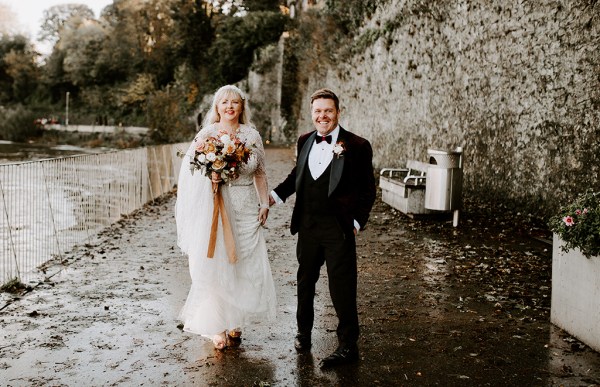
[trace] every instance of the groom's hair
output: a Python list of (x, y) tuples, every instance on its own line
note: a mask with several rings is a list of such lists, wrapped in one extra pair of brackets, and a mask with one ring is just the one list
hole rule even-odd
[(339, 100), (336, 94), (331, 90), (326, 88), (322, 88), (314, 92), (311, 96), (310, 102), (312, 107), (312, 105), (313, 101), (317, 99), (331, 99), (334, 101), (336, 109), (337, 110), (339, 111)]

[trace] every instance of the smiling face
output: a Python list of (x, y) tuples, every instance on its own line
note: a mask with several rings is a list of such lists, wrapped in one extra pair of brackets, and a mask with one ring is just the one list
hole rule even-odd
[(318, 98), (313, 101), (311, 107), (312, 121), (316, 129), (320, 135), (326, 135), (333, 131), (338, 124), (339, 116), (339, 111), (336, 107), (334, 99), (324, 98)]
[(243, 107), (243, 102), (239, 95), (235, 93), (231, 92), (224, 95), (222, 99), (219, 100), (216, 106), (217, 111), (220, 117), (220, 121), (224, 121), (234, 123), (238, 123)]

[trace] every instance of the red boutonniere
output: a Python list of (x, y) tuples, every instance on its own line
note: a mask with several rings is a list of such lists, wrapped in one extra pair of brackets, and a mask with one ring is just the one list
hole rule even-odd
[(338, 141), (335, 145), (333, 149), (333, 151), (334, 155), (338, 158), (342, 157), (345, 151), (346, 150), (343, 142), (342, 141)]

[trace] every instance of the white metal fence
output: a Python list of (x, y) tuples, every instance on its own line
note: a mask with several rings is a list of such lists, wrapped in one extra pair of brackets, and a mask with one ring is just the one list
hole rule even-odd
[(61, 259), (63, 254), (91, 237), (126, 214), (130, 213), (152, 200), (170, 191), (176, 185), (181, 159), (176, 155), (177, 149), (185, 149), (188, 144), (173, 144), (99, 154), (75, 156), (55, 159), (0, 165), (0, 286), (14, 280), (25, 283), (40, 276), (36, 269), (53, 258)]

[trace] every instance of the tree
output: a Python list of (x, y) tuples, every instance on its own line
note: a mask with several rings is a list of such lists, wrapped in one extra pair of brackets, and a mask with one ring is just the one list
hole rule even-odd
[(177, 0), (172, 4), (173, 16), (175, 28), (172, 40), (174, 45), (175, 52), (174, 54), (175, 60), (186, 66), (198, 75), (196, 80), (189, 80), (198, 84), (205, 85), (208, 81), (208, 62), (209, 50), (215, 39), (215, 29), (213, 23), (213, 19), (217, 19), (221, 17), (213, 7), (207, 2), (203, 0)]
[[(280, 11), (281, 0), (113, 0), (112, 4), (104, 8), (99, 19), (95, 19), (91, 10), (86, 6), (74, 4), (51, 7), (46, 10), (40, 40), (53, 43), (52, 53), (44, 60), (43, 68), (36, 64), (37, 55), (24, 37), (0, 40), (0, 104), (10, 105), (15, 102), (42, 101), (42, 98), (62, 109), (67, 91), (78, 105), (73, 105), (73, 113), (83, 120), (98, 114), (107, 114), (116, 119), (156, 127), (156, 139), (172, 140), (177, 138), (178, 129), (189, 130), (187, 118), (198, 104), (199, 98), (225, 83), (233, 83), (246, 78), (257, 48), (276, 42), (285, 28), (287, 18)], [(177, 116), (181, 116), (181, 122), (173, 120)]]
[(68, 81), (68, 77), (64, 70), (63, 65), (65, 54), (64, 52), (57, 49), (54, 49), (46, 59), (43, 70), (43, 82), (51, 103), (53, 103), (61, 100), (66, 90), (70, 90), (70, 84)]
[(105, 8), (102, 21), (107, 35), (101, 45), (95, 66), (95, 72), (97, 76), (97, 83), (101, 85), (118, 85), (133, 79), (144, 70), (143, 38), (136, 23), (144, 23), (139, 18), (139, 13), (141, 9), (137, 2), (126, 0), (113, 3), (112, 7)]
[(143, 37), (144, 66), (144, 72), (153, 74), (159, 86), (164, 86), (173, 81), (175, 69), (181, 61), (180, 59), (175, 56), (177, 42), (173, 41), (173, 32), (175, 29), (175, 23), (172, 16), (171, 0), (150, 0), (141, 11), (140, 15), (143, 20), (141, 33)]
[(36, 64), (37, 54), (32, 45), (26, 37), (22, 35), (17, 35), (13, 37), (4, 34), (0, 40), (0, 103), (4, 103), (25, 102), (36, 88), (39, 77), (39, 70)]
[(97, 84), (98, 73), (96, 64), (102, 44), (106, 37), (106, 32), (98, 22), (94, 20), (83, 20), (78, 16), (74, 16), (66, 22), (61, 31), (59, 40), (56, 47), (59, 50), (64, 52), (63, 63), (63, 70), (67, 75), (70, 83), (81, 86)]
[(43, 17), (44, 21), (41, 26), (38, 36), (38, 40), (41, 42), (47, 42), (53, 45), (59, 40), (61, 30), (67, 21), (76, 15), (83, 20), (94, 20), (94, 13), (88, 6), (81, 4), (64, 4), (62, 5), (53, 6), (43, 11)]
[(214, 74), (212, 78), (217, 84), (237, 82), (247, 76), (256, 49), (264, 45), (277, 42), (283, 32), (288, 19), (280, 13), (270, 12), (252, 12), (243, 17), (230, 17), (218, 26), (216, 40), (210, 49), (211, 67)]
[(194, 132), (195, 126), (193, 122), (189, 117), (189, 107), (186, 102), (185, 93), (181, 87), (173, 87), (169, 86), (161, 90), (157, 91), (148, 97), (147, 106), (147, 119), (149, 127), (152, 129), (151, 135), (154, 141), (159, 142), (175, 142), (188, 141)]

